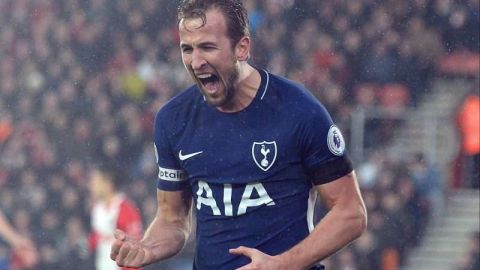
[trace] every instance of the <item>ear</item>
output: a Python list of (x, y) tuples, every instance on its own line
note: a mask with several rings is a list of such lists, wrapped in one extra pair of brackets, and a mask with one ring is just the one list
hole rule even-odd
[(246, 36), (243, 36), (238, 42), (235, 48), (235, 52), (236, 58), (238, 61), (247, 61), (250, 55), (250, 37)]

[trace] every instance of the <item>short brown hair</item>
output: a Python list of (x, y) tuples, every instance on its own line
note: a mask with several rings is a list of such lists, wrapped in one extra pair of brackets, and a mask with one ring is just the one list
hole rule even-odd
[(126, 181), (125, 181), (128, 177), (127, 175), (121, 167), (120, 165), (108, 162), (104, 163), (100, 162), (98, 162), (91, 168), (93, 173), (94, 172), (99, 173), (103, 178), (109, 182), (111, 182), (115, 190), (118, 190), (123, 188), (126, 183)]
[(249, 29), (248, 14), (241, 0), (182, 0), (178, 8), (177, 17), (177, 24), (179, 24), (182, 19), (198, 18), (202, 19), (202, 27), (206, 22), (206, 13), (208, 9), (217, 8), (225, 15), (228, 33), (227, 34), (232, 42), (233, 47), (243, 36), (250, 36)]

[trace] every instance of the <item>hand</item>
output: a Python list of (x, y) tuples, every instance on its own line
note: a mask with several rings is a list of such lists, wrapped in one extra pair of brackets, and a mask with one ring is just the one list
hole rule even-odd
[(130, 239), (127, 236), (123, 231), (117, 229), (114, 234), (115, 240), (112, 245), (110, 258), (116, 262), (119, 267), (141, 267), (146, 265), (150, 263), (153, 255), (151, 249), (146, 246), (139, 241), (138, 240)]
[(240, 247), (233, 249), (228, 250), (231, 254), (247, 256), (251, 259), (250, 263), (235, 270), (286, 270), (289, 268), (282, 261), (278, 256), (271, 256), (260, 251), (256, 249), (240, 246)]
[(37, 264), (38, 260), (38, 253), (34, 243), (29, 239), (19, 235), (18, 235), (13, 239), (11, 244), (15, 255), (20, 261), (23, 267), (30, 268), (31, 268)]

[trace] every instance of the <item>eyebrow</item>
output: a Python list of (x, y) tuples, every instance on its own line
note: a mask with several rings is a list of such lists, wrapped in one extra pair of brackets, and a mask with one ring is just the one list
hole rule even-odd
[(180, 46), (180, 48), (184, 49), (185, 48), (189, 48), (193, 47), (189, 45), (184, 43), (181, 43)]
[[(208, 42), (202, 42), (197, 45), (197, 47), (202, 47), (211, 46), (218, 47), (218, 45), (216, 43), (207, 41)], [(193, 47), (189, 44), (185, 43), (181, 43), (180, 46), (180, 48), (191, 48)]]

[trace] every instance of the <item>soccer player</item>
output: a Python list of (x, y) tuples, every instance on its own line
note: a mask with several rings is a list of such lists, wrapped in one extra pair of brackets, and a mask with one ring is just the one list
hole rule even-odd
[[(95, 266), (97, 270), (109, 270), (120, 269), (109, 257), (110, 251), (110, 247), (114, 240), (114, 233), (116, 229), (120, 229), (133, 239), (140, 239), (142, 235), (142, 225), (140, 213), (134, 204), (122, 193), (118, 191), (118, 187), (121, 176), (115, 177), (112, 173), (112, 169), (105, 167), (93, 169), (90, 177), (89, 188), (94, 203), (91, 215), (91, 222), (93, 231), (90, 237), (90, 248), (95, 251)], [(125, 270), (129, 268), (121, 268)]]
[[(240, 0), (187, 0), (181, 2), (178, 12), (178, 23), (183, 63), (196, 84), (185, 90), (166, 104), (156, 115), (154, 143), (159, 171), (157, 186), (158, 212), (141, 241), (132, 240), (119, 230), (116, 234), (116, 240), (112, 246), (111, 257), (118, 265), (134, 267), (143, 266), (174, 256), (182, 249), (191, 229), (191, 205), (196, 208), (196, 254), (192, 269), (204, 270), (293, 269), (321, 269), (316, 264), (357, 238), (366, 228), (366, 211), (352, 166), (346, 154), (344, 138), (325, 109), (303, 86), (248, 64), (251, 41), (248, 30), (247, 13)], [(312, 212), (317, 191), (330, 210), (314, 228), (312, 222)]]
[(38, 254), (35, 246), (33, 242), (29, 239), (25, 237), (20, 235), (17, 231), (14, 230), (1, 211), (0, 212), (0, 236), (12, 247), (17, 260), (20, 260), (20, 264), (25, 267), (29, 268), (34, 266), (38, 261)]

